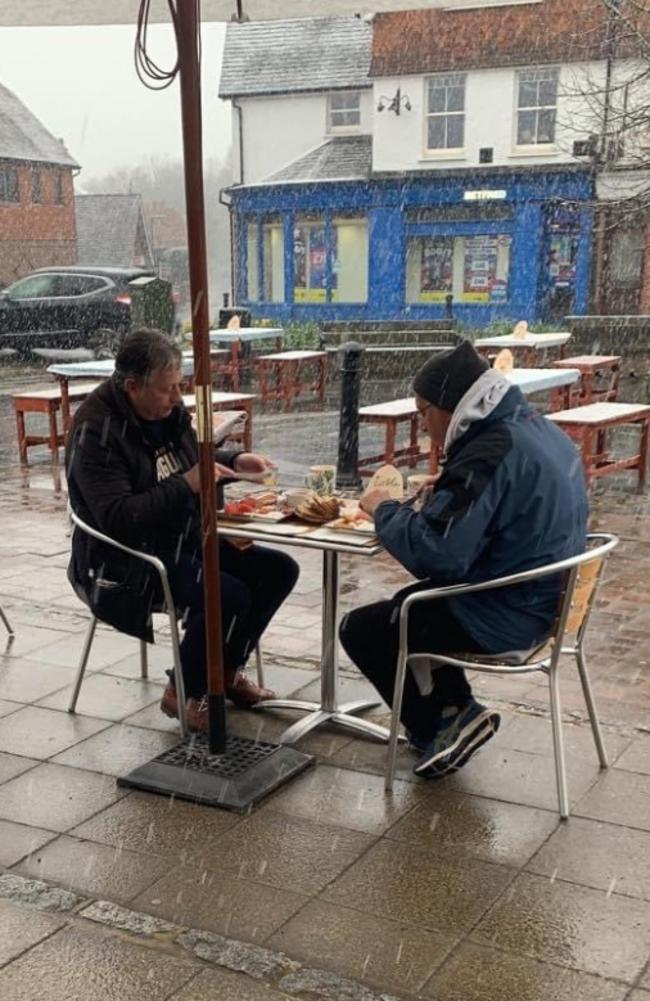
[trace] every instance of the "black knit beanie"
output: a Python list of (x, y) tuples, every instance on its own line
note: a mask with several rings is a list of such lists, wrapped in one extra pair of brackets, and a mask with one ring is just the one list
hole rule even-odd
[(440, 409), (452, 412), (472, 384), (489, 368), (488, 362), (477, 353), (470, 341), (464, 339), (454, 349), (434, 354), (419, 370), (414, 377), (413, 388), (418, 395)]

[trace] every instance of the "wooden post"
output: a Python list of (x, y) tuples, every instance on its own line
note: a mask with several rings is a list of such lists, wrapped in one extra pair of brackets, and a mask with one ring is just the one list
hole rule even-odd
[(179, 61), (190, 283), (191, 296), (197, 431), (199, 455), (203, 574), (205, 614), (207, 684), (209, 719), (208, 737), (210, 753), (224, 753), (226, 749), (226, 723), (222, 644), (221, 601), (216, 519), (216, 494), (214, 476), (214, 458), (209, 328), (209, 313), (203, 170), (198, 4), (197, 0), (182, 0), (177, 6), (177, 40)]

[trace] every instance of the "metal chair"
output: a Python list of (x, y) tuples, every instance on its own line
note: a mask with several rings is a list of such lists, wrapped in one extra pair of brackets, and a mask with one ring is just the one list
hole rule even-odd
[[(154, 567), (160, 578), (164, 599), (162, 610), (168, 615), (172, 645), (174, 680), (178, 696), (179, 718), (182, 736), (187, 736), (187, 728), (184, 685), (181, 666), (179, 637), (176, 611), (166, 568), (160, 559), (152, 555), (135, 550), (120, 543), (87, 524), (69, 507), (68, 512), (72, 522), (79, 530), (108, 545), (127, 553), (134, 558), (141, 560)], [(77, 703), (97, 625), (97, 617), (93, 615), (86, 636), (68, 708), (68, 713), (75, 713)], [(140, 651), (141, 679), (146, 680), (148, 676), (147, 642), (140, 639)], [(263, 662), (259, 643), (255, 649), (258, 684), (264, 686)], [(87, 604), (84, 594), (79, 589), (78, 596)], [(0, 613), (8, 628), (8, 624), (0, 608)]]
[[(562, 727), (559, 681), (559, 661), (562, 654), (575, 656), (601, 769), (608, 768), (608, 761), (598, 720), (584, 652), (584, 641), (595, 594), (607, 556), (619, 542), (618, 537), (608, 534), (588, 535), (587, 551), (574, 557), (535, 569), (480, 583), (452, 585), (414, 593), (406, 598), (400, 609), (400, 634), (398, 660), (394, 690), (390, 737), (385, 772), (385, 790), (392, 791), (395, 770), (403, 692), (407, 666), (416, 674), (424, 668), (430, 672), (442, 664), (489, 674), (522, 674), (540, 671), (549, 677), (550, 706), (560, 818), (565, 819), (569, 816), (569, 806)], [(508, 653), (489, 655), (409, 653), (407, 645), (409, 614), (414, 605), (442, 598), (506, 587), (550, 576), (562, 572), (565, 577), (558, 614), (553, 633), (542, 646), (523, 654)], [(565, 645), (565, 635), (574, 636), (573, 642)]]
[(9, 640), (13, 640), (15, 634), (13, 629), (4, 611), (0, 605), (0, 618), (2, 621), (9, 636)]

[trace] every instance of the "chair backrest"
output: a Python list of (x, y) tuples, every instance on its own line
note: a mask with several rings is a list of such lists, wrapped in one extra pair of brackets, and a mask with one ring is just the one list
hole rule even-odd
[(565, 631), (569, 633), (577, 633), (582, 629), (591, 607), (604, 565), (605, 559), (601, 556), (597, 556), (592, 560), (578, 566), (565, 627)]
[[(566, 571), (565, 584), (560, 600), (560, 607), (554, 630), (554, 640), (561, 642), (565, 634), (581, 636), (585, 631), (598, 587), (609, 551), (617, 544), (618, 540), (605, 536), (589, 536), (587, 554), (584, 560)], [(593, 550), (593, 556), (589, 558), (589, 543)], [(612, 539), (603, 543), (603, 539)]]

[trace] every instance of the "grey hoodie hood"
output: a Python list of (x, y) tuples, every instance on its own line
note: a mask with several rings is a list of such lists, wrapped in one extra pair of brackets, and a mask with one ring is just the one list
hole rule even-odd
[(490, 369), (482, 374), (471, 386), (460, 400), (453, 412), (444, 442), (443, 451), (445, 457), (454, 442), (467, 432), (471, 425), (476, 422), (484, 419), (492, 413), (500, 403), (506, 394), (512, 387), (512, 383), (500, 373)]

